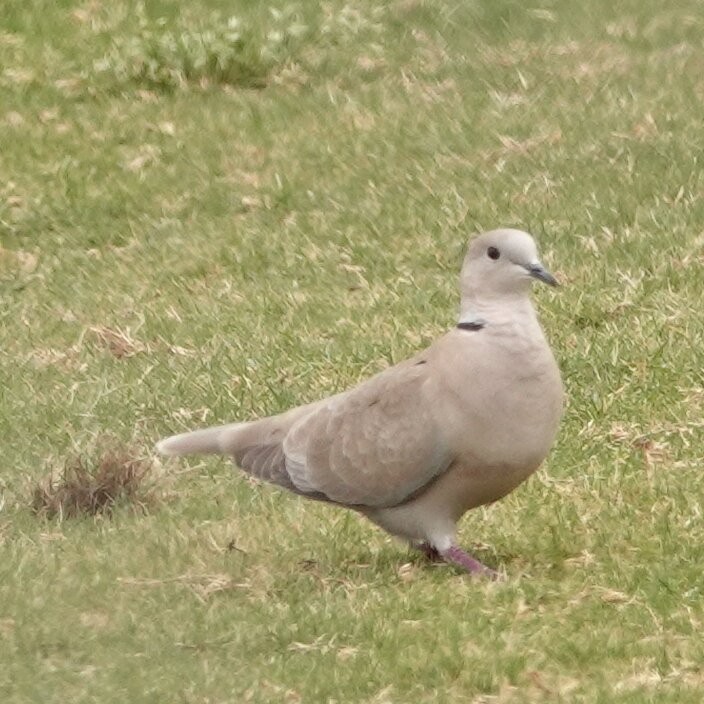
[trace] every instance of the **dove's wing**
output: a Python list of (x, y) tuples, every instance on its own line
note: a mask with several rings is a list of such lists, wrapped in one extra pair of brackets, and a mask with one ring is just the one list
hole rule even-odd
[(340, 504), (376, 507), (396, 505), (406, 500), (448, 468), (452, 458), (433, 417), (428, 391), (433, 382), (427, 366), (420, 360), (402, 364), (385, 371), (356, 388), (319, 405), (292, 426), (282, 443), (287, 472), (292, 482), (304, 493), (314, 492)]
[(451, 462), (451, 456), (433, 417), (427, 391), (433, 380), (422, 360), (412, 360), (384, 371), (352, 390), (280, 416), (264, 419), (237, 430), (223, 446), (241, 468), (258, 477), (311, 497), (343, 504), (376, 507), (397, 505), (412, 496), (445, 470)]

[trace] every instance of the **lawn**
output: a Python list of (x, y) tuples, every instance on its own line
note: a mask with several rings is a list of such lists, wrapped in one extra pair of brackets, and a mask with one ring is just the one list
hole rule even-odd
[[(704, 700), (704, 492), (701, 473), (704, 451), (704, 229), (702, 113), (704, 94), (703, 14), (700, 2), (505, 0), (446, 3), (432, 0), (284, 2), (3, 0), (0, 17), (0, 430), (4, 439), (0, 481), (0, 699), (4, 704), (112, 702), (455, 703), (593, 702), (698, 704)], [(563, 373), (568, 401), (558, 441), (541, 471), (504, 501), (465, 517), (461, 543), (508, 578), (499, 584), (469, 579), (447, 566), (433, 566), (355, 515), (256, 485), (221, 460), (158, 460), (152, 446), (162, 436), (203, 425), (262, 416), (341, 390), (424, 347), (456, 321), (458, 267), (470, 234), (501, 225), (531, 230), (563, 288), (536, 290), (536, 303)], [(144, 501), (120, 501), (112, 513), (64, 518), (32, 512), (35, 486), (75, 462), (99, 464), (106, 443), (119, 444), (148, 466)]]

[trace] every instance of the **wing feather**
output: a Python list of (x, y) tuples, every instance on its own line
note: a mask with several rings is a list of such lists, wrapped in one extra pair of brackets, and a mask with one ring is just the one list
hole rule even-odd
[(325, 495), (329, 500), (343, 504), (382, 507), (401, 503), (431, 481), (449, 466), (451, 457), (433, 418), (427, 393), (427, 385), (431, 383), (427, 367), (405, 363), (381, 373), (358, 387), (318, 405), (293, 425), (283, 440), (283, 450), (290, 479), (304, 494), (311, 491)]

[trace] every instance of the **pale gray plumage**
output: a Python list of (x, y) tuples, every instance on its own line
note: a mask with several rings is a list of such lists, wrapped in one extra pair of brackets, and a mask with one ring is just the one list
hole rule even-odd
[(563, 392), (558, 368), (541, 329), (528, 292), (533, 278), (555, 286), (553, 277), (540, 263), (532, 236), (517, 230), (494, 230), (475, 238), (470, 244), (460, 277), (461, 302), (459, 324), (427, 349), (412, 358), (386, 370), (346, 392), (261, 420), (239, 423), (182, 434), (160, 441), (158, 451), (168, 455), (214, 453), (232, 456), (237, 465), (253, 475), (305, 496), (353, 508), (395, 535), (472, 572), (490, 572), (459, 549), (455, 542), (457, 520), (469, 509), (495, 501), (511, 491), (539, 467), (552, 445), (561, 414)]

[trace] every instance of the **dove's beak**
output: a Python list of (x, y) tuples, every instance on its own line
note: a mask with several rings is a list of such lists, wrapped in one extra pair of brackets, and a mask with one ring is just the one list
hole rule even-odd
[(530, 276), (539, 280), (553, 287), (559, 286), (558, 282), (555, 278), (543, 265), (538, 262), (526, 266), (526, 268)]

